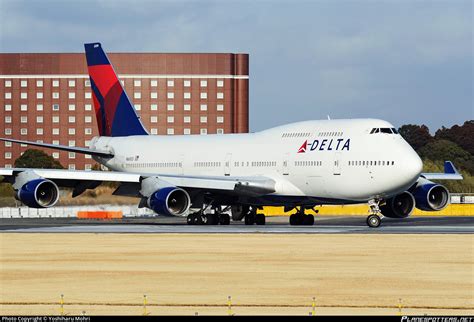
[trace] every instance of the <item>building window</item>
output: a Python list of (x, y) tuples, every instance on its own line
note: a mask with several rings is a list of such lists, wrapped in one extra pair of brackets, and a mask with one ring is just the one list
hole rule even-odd
[(68, 154), (68, 158), (71, 159), (75, 159), (75, 152), (69, 152)]
[(134, 99), (141, 99), (141, 92), (134, 92)]
[(85, 170), (87, 171), (91, 171), (92, 167), (91, 164), (85, 164)]
[(55, 111), (59, 111), (59, 104), (53, 104), (52, 106), (52, 110)]
[(75, 111), (75, 104), (69, 104), (68, 107), (69, 111)]
[(224, 123), (224, 117), (222, 116), (218, 116), (217, 119), (217, 123)]
[(27, 123), (28, 121), (27, 116), (21, 116), (20, 121), (22, 123)]
[(224, 97), (224, 93), (222, 92), (218, 92), (217, 95), (217, 99), (223, 99)]
[(150, 82), (150, 86), (153, 87), (157, 87), (158, 83), (158, 81), (156, 80), (151, 80)]
[(157, 128), (152, 128), (151, 131), (152, 136), (153, 135), (157, 135), (158, 133), (158, 132)]
[(84, 133), (87, 135), (91, 135), (92, 133), (92, 129), (90, 128), (85, 128)]
[(217, 104), (217, 111), (224, 111), (224, 105), (222, 104)]
[(20, 85), (22, 88), (26, 88), (27, 86), (27, 80), (21, 80)]
[(11, 159), (12, 157), (12, 156), (11, 152), (5, 152), (5, 159)]
[(69, 139), (68, 144), (70, 147), (74, 147), (76, 145), (76, 141), (74, 140), (70, 140)]
[(190, 111), (191, 109), (191, 105), (189, 104), (184, 104), (184, 110), (186, 111)]
[(28, 96), (26, 92), (22, 92), (20, 95), (20, 98), (23, 99), (27, 99)]
[(174, 129), (172, 128), (168, 128), (167, 130), (167, 134), (170, 135), (174, 135)]
[(5, 92), (5, 99), (11, 99), (12, 95), (11, 93), (7, 92)]
[(69, 116), (68, 118), (68, 122), (71, 123), (75, 123), (75, 116)]
[(200, 106), (200, 110), (203, 111), (207, 111), (207, 104), (201, 104)]
[(84, 85), (86, 87), (91, 87), (91, 85), (90, 80), (85, 80)]
[(141, 104), (135, 104), (134, 106), (137, 111), (140, 110), (141, 110)]
[(207, 87), (207, 80), (201, 80), (200, 82), (200, 86), (203, 87)]
[(12, 129), (10, 128), (5, 128), (5, 135), (11, 135), (12, 133)]
[(43, 135), (43, 129), (41, 128), (37, 128), (36, 130), (36, 134), (39, 135)]
[(151, 92), (150, 94), (150, 98), (153, 99), (157, 99), (158, 97), (157, 92)]
[(168, 104), (167, 107), (168, 112), (169, 111), (173, 111), (174, 109), (174, 104)]
[(151, 104), (150, 108), (151, 108), (152, 111), (154, 111), (158, 110), (158, 105), (156, 104)]
[(28, 110), (28, 106), (25, 104), (21, 104), (20, 106), (20, 110), (23, 111), (27, 111)]
[(11, 80), (5, 80), (5, 87), (11, 87), (12, 85), (12, 84)]
[(39, 123), (43, 123), (43, 116), (37, 116), (36, 118), (36, 122)]
[(68, 95), (69, 99), (75, 99), (75, 92), (69, 92)]
[(53, 80), (52, 83), (52, 87), (59, 87), (59, 80)]
[(174, 80), (167, 80), (167, 86), (170, 87), (174, 87)]
[(5, 107), (5, 111), (11, 111), (12, 110), (12, 106), (10, 104), (6, 104)]
[(200, 123), (207, 123), (207, 116), (201, 116), (200, 119)]
[(11, 123), (12, 119), (11, 116), (5, 116), (5, 123)]
[(59, 128), (53, 128), (52, 130), (52, 134), (55, 135), (59, 135), (60, 131)]
[(153, 123), (157, 123), (158, 121), (158, 117), (156, 116), (151, 116), (150, 118), (150, 122)]
[(37, 80), (36, 82), (36, 86), (39, 87), (43, 87), (43, 80)]
[(168, 116), (167, 118), (167, 122), (170, 123), (174, 123), (174, 116)]
[(184, 99), (190, 99), (191, 97), (191, 93), (189, 92), (185, 92), (184, 95)]
[(75, 164), (69, 164), (68, 166), (68, 170), (75, 170)]
[(184, 116), (183, 121), (185, 123), (191, 123), (191, 117), (189, 116)]
[(200, 94), (200, 98), (203, 99), (207, 99), (207, 93), (205, 92), (201, 92)]
[(141, 80), (134, 80), (134, 87), (141, 87)]
[(68, 130), (68, 134), (71, 135), (75, 135), (76, 134), (75, 129), (76, 128), (69, 128)]
[(167, 98), (170, 99), (174, 99), (174, 93), (172, 92), (168, 92), (167, 94)]
[(85, 99), (91, 99), (92, 97), (91, 92), (85, 92)]
[(201, 128), (200, 131), (201, 136), (202, 135), (206, 135), (207, 133), (207, 129), (205, 128)]
[(28, 133), (28, 132), (27, 128), (21, 128), (20, 133), (22, 135), (27, 135)]
[(36, 110), (39, 111), (43, 111), (43, 104), (37, 104), (36, 106)]
[(90, 104), (85, 104), (85, 110), (87, 111), (91, 111), (92, 109), (92, 105)]
[(191, 81), (189, 80), (184, 80), (183, 85), (184, 83), (184, 87), (190, 87), (191, 85)]
[(217, 129), (217, 134), (224, 134), (224, 129), (220, 128)]
[(84, 120), (86, 124), (87, 123), (92, 123), (92, 117), (90, 116), (85, 116)]
[(184, 128), (183, 133), (183, 134), (188, 135), (192, 134), (191, 133), (191, 130), (188, 128)]
[(52, 155), (54, 159), (59, 159), (59, 152), (53, 152)]
[(59, 92), (53, 92), (52, 94), (52, 98), (55, 99), (59, 99)]
[(59, 123), (59, 116), (53, 116), (52, 119), (52, 123)]
[(71, 87), (75, 87), (75, 80), (69, 80), (68, 82), (68, 86)]
[(222, 80), (217, 80), (217, 87), (224, 87), (224, 81)]
[(58, 140), (54, 140), (53, 139), (52, 144), (57, 145), (61, 144), (60, 143), (60, 141)]

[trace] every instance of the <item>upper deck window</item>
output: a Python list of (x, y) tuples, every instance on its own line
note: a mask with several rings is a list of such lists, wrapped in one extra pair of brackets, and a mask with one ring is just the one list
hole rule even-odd
[(390, 134), (398, 134), (398, 131), (394, 128), (373, 128), (370, 133), (371, 134), (379, 133)]

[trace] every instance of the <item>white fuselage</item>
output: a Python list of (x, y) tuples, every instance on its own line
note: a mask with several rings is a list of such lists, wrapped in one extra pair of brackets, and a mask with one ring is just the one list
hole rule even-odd
[(263, 176), (274, 179), (276, 184), (275, 196), (306, 196), (339, 201), (340, 203), (363, 202), (375, 198), (387, 198), (407, 190), (418, 178), (422, 169), (422, 163), (418, 155), (399, 134), (370, 133), (373, 128), (394, 128), (391, 124), (385, 121), (373, 119), (356, 119), (352, 120), (325, 120), (300, 122), (277, 127), (256, 133), (246, 134), (162, 136), (100, 137), (94, 139), (91, 144), (91, 148), (114, 152), (115, 157), (111, 159), (95, 159), (115, 171), (162, 175), (167, 174), (193, 176), (229, 176), (233, 177), (246, 176)]

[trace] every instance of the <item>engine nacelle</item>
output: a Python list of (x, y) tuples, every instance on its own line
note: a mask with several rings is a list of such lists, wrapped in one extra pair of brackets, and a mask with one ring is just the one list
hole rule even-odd
[(410, 192), (406, 191), (402, 193), (391, 198), (386, 200), (386, 204), (380, 207), (383, 215), (390, 218), (405, 218), (411, 215), (415, 207), (415, 198)]
[(427, 180), (423, 180), (425, 181), (419, 183), (414, 190), (414, 194), (416, 202), (416, 208), (426, 211), (438, 211), (443, 209), (449, 205), (450, 199), (449, 191), (444, 186), (432, 182)]
[(25, 183), (16, 193), (16, 198), (29, 207), (34, 208), (46, 208), (54, 206), (57, 202), (59, 198), (59, 189), (57, 185), (53, 182), (49, 180), (45, 179), (35, 179)]
[(154, 192), (148, 199), (148, 207), (154, 211), (158, 214), (168, 216), (180, 216), (185, 214), (189, 209), (191, 204), (191, 200), (189, 194), (184, 190), (180, 188), (174, 187), (164, 187)]

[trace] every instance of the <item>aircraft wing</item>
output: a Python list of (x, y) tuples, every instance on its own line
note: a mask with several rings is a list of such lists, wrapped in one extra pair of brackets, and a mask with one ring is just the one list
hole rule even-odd
[(275, 192), (275, 180), (263, 176), (257, 177), (235, 177), (189, 176), (132, 173), (105, 171), (87, 171), (73, 170), (51, 169), (23, 169), (19, 168), (7, 169), (0, 168), (0, 176), (4, 176), (4, 181), (13, 182), (16, 176), (23, 172), (28, 172), (33, 176), (48, 179), (55, 182), (59, 187), (65, 187), (74, 188), (73, 196), (78, 196), (87, 189), (93, 189), (105, 181), (112, 182), (116, 182), (121, 184), (114, 194), (119, 195), (134, 195), (139, 196), (139, 192), (142, 181), (152, 177), (160, 181), (161, 186), (169, 185), (183, 188), (184, 189), (197, 189), (232, 192), (238, 195), (263, 195)]
[(422, 177), (429, 180), (462, 180), (463, 176), (460, 174), (451, 161), (445, 161), (444, 164), (444, 173), (421, 173), (421, 177)]

